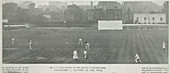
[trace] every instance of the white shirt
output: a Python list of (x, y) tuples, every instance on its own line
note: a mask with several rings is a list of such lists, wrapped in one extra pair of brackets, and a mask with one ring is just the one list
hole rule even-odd
[(87, 54), (87, 51), (84, 51), (84, 54)]
[(32, 41), (30, 41), (29, 44), (32, 44)]
[(12, 42), (13, 41), (16, 39), (12, 38)]
[(163, 48), (165, 48), (165, 42), (163, 42)]
[(77, 55), (77, 50), (74, 50), (73, 55)]
[(90, 46), (90, 43), (87, 43), (87, 46)]
[(81, 37), (80, 39), (79, 37), (79, 41), (82, 41)]
[(136, 53), (135, 59), (139, 59), (139, 55), (137, 54)]

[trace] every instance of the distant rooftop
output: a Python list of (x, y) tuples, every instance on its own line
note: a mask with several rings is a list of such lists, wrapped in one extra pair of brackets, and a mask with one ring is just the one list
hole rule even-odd
[(131, 12), (138, 13), (144, 13), (147, 12), (145, 13), (150, 12), (161, 12), (161, 11), (163, 7), (164, 6), (159, 6), (151, 1), (125, 1), (127, 2), (123, 2), (123, 8), (128, 9), (129, 8)]
[(88, 5), (80, 5), (78, 6), (82, 9), (94, 9), (94, 6)]
[(166, 13), (157, 12), (155, 13), (133, 13), (136, 14), (164, 14)]
[(99, 1), (99, 4), (98, 2), (97, 8), (108, 9), (121, 9), (121, 4), (119, 2), (115, 1)]
[(21, 7), (21, 8), (28, 9), (28, 6), (34, 2), (31, 1), (23, 1), (19, 4), (17, 5)]

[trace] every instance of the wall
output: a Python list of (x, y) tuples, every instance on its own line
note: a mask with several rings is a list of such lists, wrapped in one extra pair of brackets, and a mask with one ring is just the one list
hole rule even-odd
[(122, 21), (123, 20), (112, 20), (108, 21), (104, 20), (100, 20), (99, 22), (98, 20), (98, 30), (123, 30)]

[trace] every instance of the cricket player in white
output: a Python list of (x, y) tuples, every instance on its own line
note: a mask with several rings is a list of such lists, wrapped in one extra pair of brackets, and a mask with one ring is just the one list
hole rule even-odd
[(73, 52), (73, 58), (74, 60), (78, 60), (78, 54), (76, 48)]
[(84, 58), (87, 59), (87, 50), (84, 50), (83, 55), (84, 53)]
[(68, 39), (66, 37), (65, 41), (65, 45), (69, 45)]
[(66, 22), (67, 21), (64, 21), (64, 25)]
[(31, 51), (32, 47), (32, 40), (30, 40), (29, 44), (29, 48)]
[(90, 43), (86, 42), (85, 47), (85, 49), (89, 50), (90, 46)]
[(14, 43), (15, 39), (13, 37), (12, 39), (12, 45), (14, 45)]
[(141, 62), (141, 60), (138, 54), (136, 54), (135, 57), (135, 61), (136, 63)]
[(80, 37), (79, 40), (78, 45), (83, 45), (82, 39)]
[(162, 49), (165, 50), (166, 48), (165, 41), (163, 41), (162, 45)]

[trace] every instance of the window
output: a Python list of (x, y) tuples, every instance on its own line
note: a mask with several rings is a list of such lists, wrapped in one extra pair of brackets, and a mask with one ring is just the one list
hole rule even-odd
[(150, 20), (150, 17), (148, 17), (148, 20)]
[(146, 17), (144, 17), (144, 20), (146, 20)]
[(139, 18), (140, 17), (135, 18), (138, 20)]
[(162, 21), (163, 20), (161, 16), (160, 21)]
[(118, 11), (119, 15), (121, 14), (120, 10), (119, 13)]
[(65, 6), (61, 6), (61, 8), (67, 8)]
[(147, 23), (150, 24), (150, 22)]
[(143, 23), (146, 24), (146, 22)]
[(119, 16), (119, 11), (117, 13)]
[(115, 19), (118, 19), (117, 15), (116, 17), (115, 15)]
[(153, 20), (155, 20), (154, 16), (152, 19)]
[(117, 15), (117, 12), (115, 12), (115, 15)]

